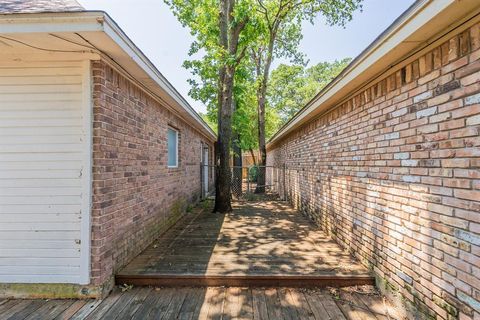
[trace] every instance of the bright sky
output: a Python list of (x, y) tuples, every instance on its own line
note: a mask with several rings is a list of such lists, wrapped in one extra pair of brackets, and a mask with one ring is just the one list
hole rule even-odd
[[(87, 10), (102, 10), (107, 12), (175, 87), (189, 102), (198, 112), (205, 112), (205, 107), (200, 103), (188, 97), (189, 86), (186, 80), (191, 77), (189, 71), (182, 67), (182, 62), (188, 58), (188, 51), (192, 38), (187, 30), (182, 27), (162, 0), (78, 0)], [(404, 11), (412, 4), (415, 0), (364, 0), (363, 12), (357, 12), (351, 22), (347, 24), (345, 28), (327, 26), (319, 19), (315, 25), (305, 24), (304, 29), (304, 37), (301, 43), (301, 49), (307, 56), (311, 64), (356, 56), (365, 48)]]

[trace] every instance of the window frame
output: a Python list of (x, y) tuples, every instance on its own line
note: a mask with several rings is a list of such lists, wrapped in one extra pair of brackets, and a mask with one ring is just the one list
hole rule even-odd
[[(178, 168), (179, 166), (179, 130), (176, 129), (170, 126), (167, 129), (167, 167), (170, 168)], [(176, 133), (175, 134), (176, 139), (175, 140), (176, 145), (175, 152), (175, 161), (176, 159), (175, 165), (170, 165), (169, 162), (169, 144), (168, 146), (169, 138), (169, 130), (171, 130)]]

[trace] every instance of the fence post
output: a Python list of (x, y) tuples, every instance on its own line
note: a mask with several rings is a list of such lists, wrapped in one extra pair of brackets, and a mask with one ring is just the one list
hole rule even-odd
[(247, 167), (247, 193), (250, 194), (250, 167)]
[(203, 173), (204, 167), (203, 169), (203, 164), (204, 163), (200, 162), (200, 199), (203, 200), (205, 192), (204, 191)]

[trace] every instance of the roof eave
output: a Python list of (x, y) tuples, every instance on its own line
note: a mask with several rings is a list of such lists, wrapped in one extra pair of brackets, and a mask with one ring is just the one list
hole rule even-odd
[(117, 46), (121, 48), (138, 67), (152, 79), (155, 84), (163, 90), (180, 109), (184, 111), (189, 118), (196, 123), (196, 128), (201, 131), (203, 135), (212, 141), (216, 141), (216, 135), (208, 125), (145, 55), (132, 41), (106, 12), (102, 11), (84, 11), (80, 12), (59, 12), (37, 13), (18, 13), (0, 14), (0, 33), (7, 34), (33, 33), (37, 32), (50, 33), (63, 33), (102, 32), (106, 34)]
[(216, 135), (210, 127), (190, 105), (185, 99), (163, 75), (147, 57), (120, 28), (116, 23), (108, 14), (104, 12), (104, 31), (122, 47), (127, 53), (131, 53), (132, 58), (139, 66), (166, 91), (189, 115), (201, 124), (208, 133), (212, 140), (216, 140)]
[[(421, 28), (427, 26), (431, 19), (451, 8), (455, 4), (457, 10), (463, 10), (467, 13), (472, 13), (472, 7), (480, 5), (476, 0), (468, 0), (464, 1), (460, 4), (455, 0), (420, 0), (415, 3), (397, 19), (359, 55), (330, 83), (323, 89), (285, 124), (277, 132), (267, 143), (267, 148), (271, 148), (276, 143), (300, 126), (308, 122), (318, 114), (327, 110), (344, 97), (348, 96), (357, 89), (360, 85), (352, 85), (361, 77), (368, 78), (368, 81), (360, 81), (361, 84), (368, 83), (379, 77), (382, 72), (377, 72), (370, 71), (376, 63), (390, 53)], [(403, 59), (407, 53), (412, 51), (412, 48), (421, 46), (421, 43), (412, 43), (409, 49), (405, 48), (403, 54), (398, 54), (399, 58), (393, 59), (390, 61), (383, 61), (383, 70), (396, 64)], [(451, 22), (445, 21), (446, 26), (451, 26)], [(433, 30), (432, 26), (432, 34), (436, 34), (439, 30)], [(345, 92), (350, 85), (349, 92)], [(378, 65), (376, 69), (380, 69)]]

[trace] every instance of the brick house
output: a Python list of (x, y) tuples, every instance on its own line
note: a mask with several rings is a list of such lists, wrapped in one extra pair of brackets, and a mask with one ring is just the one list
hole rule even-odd
[(330, 84), (287, 123), (268, 143), (268, 165), (286, 166), (286, 194), (293, 205), (313, 219), (339, 243), (373, 271), (379, 287), (407, 310), (411, 318), (458, 319), (480, 319), (480, 26), (480, 1), (451, 1), (418, 1), (385, 31)]
[(188, 206), (199, 199), (202, 191), (200, 162), (211, 163), (215, 134), (174, 88), (105, 12), (86, 11), (74, 0), (34, 1), (6, 1), (0, 2), (0, 296), (73, 297), (101, 296), (111, 289), (114, 273), (149, 245), (160, 232), (176, 221)]

